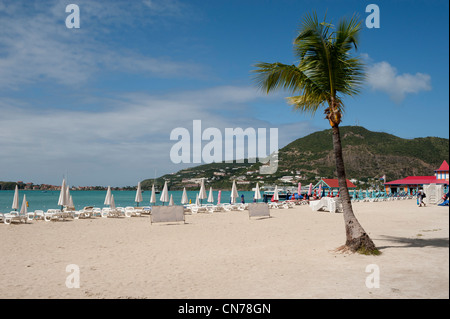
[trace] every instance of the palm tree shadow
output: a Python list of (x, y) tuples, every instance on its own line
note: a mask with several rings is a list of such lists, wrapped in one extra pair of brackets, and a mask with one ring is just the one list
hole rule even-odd
[(376, 247), (380, 250), (390, 248), (423, 248), (427, 247), (442, 248), (449, 248), (449, 238), (431, 238), (427, 239), (419, 238), (408, 238), (382, 235), (383, 239), (379, 239), (385, 241), (394, 242), (394, 245), (378, 246)]

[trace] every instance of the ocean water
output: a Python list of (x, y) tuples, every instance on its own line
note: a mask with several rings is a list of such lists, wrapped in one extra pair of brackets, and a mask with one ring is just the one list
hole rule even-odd
[[(23, 196), (26, 195), (26, 199), (28, 203), (28, 211), (55, 209), (61, 208), (58, 205), (59, 191), (48, 191), (44, 192), (39, 190), (19, 190), (19, 211), (22, 204)], [(104, 203), (106, 192), (106, 191), (70, 191), (76, 210), (79, 210), (86, 206), (103, 207), (107, 207)], [(112, 191), (116, 207), (137, 206), (134, 201), (136, 193), (135, 191)], [(14, 194), (14, 190), (2, 190), (0, 193), (0, 212), (5, 213), (11, 211)], [(175, 205), (181, 205), (182, 191), (169, 191), (169, 199), (172, 194)], [(150, 206), (151, 190), (142, 192), (143, 202), (139, 203), (139, 206)], [(252, 202), (254, 193), (249, 191), (238, 192), (239, 196), (244, 195), (245, 202)], [(221, 191), (221, 203), (229, 203), (230, 199), (231, 191)], [(199, 191), (187, 191), (188, 198), (195, 204), (196, 195)], [(218, 199), (218, 191), (213, 191), (214, 197), (214, 204), (216, 204)], [(161, 194), (156, 194), (157, 205), (163, 205), (159, 200)], [(207, 199), (203, 199), (202, 203), (207, 205)], [(235, 202), (240, 202), (241, 198), (237, 198)], [(208, 190), (207, 195), (210, 195)]]

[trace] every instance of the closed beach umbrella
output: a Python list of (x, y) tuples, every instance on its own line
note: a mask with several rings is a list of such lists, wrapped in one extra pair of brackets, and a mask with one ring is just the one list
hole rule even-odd
[(70, 186), (66, 185), (66, 195), (67, 201), (66, 206), (71, 207), (69, 206), (73, 206), (70, 204), (71, 198), (69, 187)]
[(319, 199), (321, 197), (322, 197), (321, 193), (322, 195), (322, 185), (319, 185), (318, 194)]
[(196, 194), (196, 199), (195, 204), (196, 206), (200, 206), (200, 203), (198, 194)]
[(231, 203), (234, 204), (236, 203), (236, 198), (239, 197), (236, 186), (235, 180), (233, 180), (232, 188), (231, 193)]
[(308, 192), (308, 196), (310, 196), (312, 192), (312, 183), (310, 183)]
[(172, 194), (170, 195), (169, 206), (174, 206), (174, 203)]
[(183, 205), (188, 203), (188, 199), (185, 187), (183, 188), (183, 192), (181, 200), (181, 204), (183, 204)]
[(17, 210), (19, 207), (19, 193), (18, 186), (16, 185), (13, 199), (12, 208), (13, 209), (17, 211)]
[(115, 196), (111, 195), (110, 201), (110, 205), (109, 203), (111, 209), (115, 209), (116, 208), (115, 204), (114, 197)]
[(26, 196), (24, 193), (23, 201), (21, 206), (20, 215), (26, 215), (27, 213)]
[(221, 197), (221, 190), (219, 190), (218, 195), (218, 201), (217, 205), (220, 205)]
[(169, 197), (168, 190), (167, 181), (165, 181), (164, 187), (162, 193), (161, 191), (160, 201), (163, 202), (163, 206), (164, 204), (164, 203), (169, 201)]
[(59, 198), (58, 203), (58, 205), (62, 206), (66, 206), (68, 202), (68, 199), (66, 195), (66, 183), (64, 178), (62, 184)]
[(256, 187), (254, 195), (254, 198), (257, 202), (260, 198), (261, 200), (261, 195), (259, 186), (259, 182), (258, 184), (257, 182)]
[(152, 191), (150, 201), (151, 204), (155, 204), (156, 202), (155, 187), (156, 186), (152, 185)]
[(72, 195), (70, 195), (69, 200), (69, 205), (70, 207), (74, 207), (74, 203), (73, 200)]
[(272, 197), (273, 201), (279, 201), (279, 199), (278, 188), (276, 184), (274, 191), (273, 198)]
[(213, 192), (212, 187), (210, 187), (209, 194), (207, 201), (207, 202), (212, 203), (214, 202)]
[(201, 185), (200, 190), (198, 196), (202, 203), (202, 200), (207, 198), (206, 192), (204, 184), (204, 180), (202, 177), (201, 181)]
[(104, 205), (110, 205), (111, 201), (111, 188), (109, 185), (107, 191), (105, 198)]
[(301, 184), (299, 181), (298, 186), (298, 194), (300, 197), (301, 193)]
[(141, 184), (139, 181), (137, 188), (135, 199), (135, 201), (137, 204), (138, 207), (139, 205), (139, 203), (143, 201), (141, 188)]

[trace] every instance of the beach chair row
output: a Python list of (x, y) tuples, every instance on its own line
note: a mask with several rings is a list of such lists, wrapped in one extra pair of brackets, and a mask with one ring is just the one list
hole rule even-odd
[(113, 217), (117, 218), (120, 217), (132, 217), (150, 214), (150, 207), (123, 207), (111, 208), (107, 207), (101, 208), (89, 206), (84, 208), (81, 210), (77, 210), (69, 208), (59, 209), (48, 209), (47, 211), (39, 210), (32, 212), (28, 212), (25, 214), (21, 214), (17, 211), (12, 211), (9, 213), (0, 213), (0, 222), (7, 224), (11, 224), (12, 222), (25, 223), (35, 220), (43, 220), (47, 222), (51, 221), (66, 220), (73, 219), (71, 220), (100, 217), (104, 218)]

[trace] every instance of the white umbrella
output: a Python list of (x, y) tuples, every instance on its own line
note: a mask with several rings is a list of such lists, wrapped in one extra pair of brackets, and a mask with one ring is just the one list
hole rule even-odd
[(174, 206), (174, 203), (172, 194), (170, 195), (169, 206)]
[(233, 180), (233, 183), (231, 193), (231, 203), (234, 204), (236, 203), (236, 198), (239, 197), (236, 186), (235, 180)]
[(204, 184), (204, 180), (202, 177), (201, 181), (201, 185), (199, 193), (199, 196), (198, 196), (201, 201), (202, 201), (202, 200), (207, 198), (206, 192)]
[(279, 199), (279, 197), (277, 185), (276, 185), (274, 190), (273, 199), (274, 201), (278, 201)]
[(19, 192), (18, 187), (16, 184), (14, 196), (13, 200), (12, 209), (17, 210), (19, 207)]
[(181, 201), (181, 204), (186, 204), (188, 203), (188, 199), (186, 191), (186, 190), (184, 187)]
[(259, 182), (258, 184), (257, 182), (256, 187), (254, 195), (254, 198), (257, 202), (260, 198), (261, 200), (261, 195), (259, 186)]
[(68, 202), (67, 194), (66, 189), (66, 183), (64, 178), (62, 184), (59, 198), (58, 203), (58, 205), (62, 206), (66, 206)]
[(20, 215), (27, 215), (27, 207), (26, 203), (27, 203), (26, 199), (26, 195), (24, 194), (23, 200), (20, 212)]
[(69, 200), (69, 205), (70, 207), (74, 207), (74, 205), (72, 195), (70, 195)]
[(110, 201), (110, 205), (109, 203), (111, 209), (115, 209), (116, 208), (115, 204), (114, 197), (115, 196), (111, 195)]
[(151, 204), (155, 204), (156, 202), (155, 190), (155, 186), (153, 184), (152, 186), (152, 192), (151, 196), (150, 201)]
[(200, 203), (198, 194), (196, 194), (196, 199), (195, 204), (196, 206), (200, 206)]
[(135, 199), (135, 201), (137, 204), (138, 207), (139, 205), (139, 203), (143, 201), (141, 188), (141, 184), (139, 181), (137, 188)]
[(107, 191), (105, 198), (104, 205), (110, 205), (111, 203), (111, 188), (109, 185)]
[(210, 187), (209, 194), (207, 201), (207, 202), (212, 203), (214, 202), (213, 192), (212, 187)]
[(67, 184), (66, 189), (66, 197), (67, 201), (66, 206), (70, 206), (68, 207), (73, 206), (70, 203), (71, 197), (69, 189), (69, 187)]
[(164, 202), (168, 202), (169, 201), (169, 197), (168, 190), (167, 181), (165, 181), (164, 187), (162, 192), (161, 193), (160, 201), (163, 202), (163, 206), (164, 204)]

